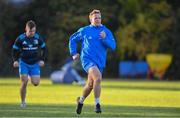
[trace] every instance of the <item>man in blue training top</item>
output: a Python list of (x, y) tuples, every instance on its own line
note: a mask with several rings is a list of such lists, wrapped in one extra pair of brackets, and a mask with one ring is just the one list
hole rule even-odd
[(26, 101), (25, 103), (26, 93), (26, 89), (28, 82), (28, 77), (32, 78), (31, 79), (31, 83), (35, 86), (36, 86), (39, 84), (40, 80), (40, 67), (44, 66), (44, 63), (46, 55), (46, 46), (44, 41), (40, 36), (40, 35), (36, 33), (36, 25), (34, 21), (31, 20), (26, 23), (25, 32), (26, 30), (26, 32), (22, 34), (15, 40), (12, 51), (13, 61), (14, 61), (13, 64), (14, 67), (19, 67), (19, 71), (21, 83), (20, 93), (21, 99), (21, 107), (26, 107)]
[[(73, 59), (74, 60), (78, 60), (80, 57), (84, 70), (87, 72), (88, 76), (88, 80), (83, 90), (83, 92), (81, 96), (77, 98), (77, 106), (76, 110), (77, 114), (81, 114), (82, 109), (85, 98), (89, 95), (92, 90), (94, 91), (95, 103), (95, 112), (97, 113), (101, 113), (100, 100), (101, 87), (100, 85), (102, 78), (103, 69), (105, 68), (106, 63), (107, 49), (109, 48), (113, 50), (115, 50), (116, 46), (116, 43), (114, 38), (110, 30), (103, 25), (101, 23), (101, 14), (99, 10), (93, 10), (89, 15), (89, 17), (91, 24), (87, 26), (81, 28), (70, 37), (69, 46), (70, 53)], [(81, 53), (80, 55), (77, 51), (77, 42), (81, 42)]]

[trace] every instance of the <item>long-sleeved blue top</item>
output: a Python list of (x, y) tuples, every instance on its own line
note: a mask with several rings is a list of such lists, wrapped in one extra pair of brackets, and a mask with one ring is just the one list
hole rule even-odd
[[(81, 28), (70, 37), (69, 44), (70, 55), (72, 56), (78, 53), (77, 50), (77, 43), (79, 42), (83, 43), (81, 45), (81, 55), (80, 53), (82, 65), (84, 67), (85, 65), (85, 61), (83, 60), (90, 60), (94, 62), (99, 68), (104, 68), (106, 64), (107, 49), (109, 48), (113, 50), (115, 50), (116, 46), (116, 42), (110, 30), (103, 25), (99, 26), (88, 25), (88, 26), (83, 27)], [(100, 33), (100, 32), (104, 31), (106, 33), (106, 37), (103, 39), (101, 38)], [(88, 63), (87, 61), (86, 63)]]
[[(29, 64), (34, 64), (38, 62), (40, 60), (45, 60), (46, 52), (46, 45), (44, 41), (38, 33), (34, 33), (36, 34), (32, 37), (31, 38), (27, 37), (25, 33), (24, 33), (20, 35), (16, 40), (13, 45), (13, 52), (12, 50), (13, 56), (13, 60), (16, 61), (19, 59), (20, 59), (26, 63)], [(38, 51), (42, 51), (42, 55), (41, 52)], [(19, 53), (21, 54), (18, 54)]]

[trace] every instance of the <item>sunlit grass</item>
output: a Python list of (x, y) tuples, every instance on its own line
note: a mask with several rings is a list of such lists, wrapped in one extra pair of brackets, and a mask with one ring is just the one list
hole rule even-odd
[[(140, 80), (142, 81), (113, 79), (114, 80), (103, 80), (102, 85), (102, 89), (101, 102), (103, 110), (103, 113), (100, 115), (93, 112), (94, 104), (93, 93), (86, 99), (82, 115), (79, 116), (110, 116), (108, 117), (117, 116), (180, 116), (180, 82), (176, 81), (156, 81)], [(8, 79), (0, 79), (0, 116), (35, 116), (51, 116), (55, 117), (62, 116), (78, 116), (75, 114), (76, 100), (75, 102), (77, 96), (81, 95), (82, 90), (82, 86), (74, 85), (54, 84), (53, 85), (49, 79), (42, 79), (39, 86), (35, 87), (29, 82), (27, 89), (27, 108), (22, 110), (19, 106), (20, 100), (19, 94), (20, 82), (18, 78), (10, 78)]]

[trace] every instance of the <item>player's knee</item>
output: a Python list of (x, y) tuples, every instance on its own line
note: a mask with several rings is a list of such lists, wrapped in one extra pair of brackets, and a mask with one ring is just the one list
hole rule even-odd
[(34, 86), (38, 86), (40, 82), (40, 78), (31, 78), (31, 82)]
[(88, 83), (88, 85), (87, 85), (89, 89), (93, 89), (93, 83)]
[(39, 82), (37, 81), (32, 81), (32, 83), (34, 86), (38, 86), (39, 84)]
[(34, 84), (34, 86), (38, 86), (40, 84)]
[(98, 78), (96, 78), (95, 82), (97, 83), (95, 84), (100, 84), (101, 82), (101, 78), (99, 76)]
[(38, 83), (33, 83), (34, 86), (38, 86), (40, 84)]
[(22, 80), (22, 87), (26, 87), (28, 82), (28, 80)]
[(93, 89), (93, 85), (89, 85), (87, 86), (91, 89)]
[(102, 79), (102, 77), (101, 73), (100, 73), (97, 71), (93, 73), (94, 82), (97, 84), (100, 84)]
[(22, 76), (20, 77), (22, 82), (22, 83), (27, 84), (28, 80), (28, 77), (26, 76)]
[(27, 84), (28, 83), (28, 79), (24, 79), (21, 81), (23, 84)]

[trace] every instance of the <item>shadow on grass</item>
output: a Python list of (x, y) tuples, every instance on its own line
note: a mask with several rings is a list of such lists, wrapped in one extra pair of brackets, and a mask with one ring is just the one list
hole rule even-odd
[(170, 107), (152, 107), (132, 106), (116, 106), (106, 105), (102, 106), (102, 110), (103, 110), (102, 114), (97, 114), (93, 111), (94, 106), (90, 105), (84, 105), (84, 107), (81, 115), (77, 115), (75, 112), (75, 105), (70, 105), (56, 104), (58, 105), (48, 104), (44, 105), (40, 104), (27, 104), (29, 105), (25, 108), (24, 109), (19, 107), (19, 104), (0, 104), (0, 117), (173, 117), (173, 116), (177, 117), (179, 116), (180, 118), (180, 108)]

